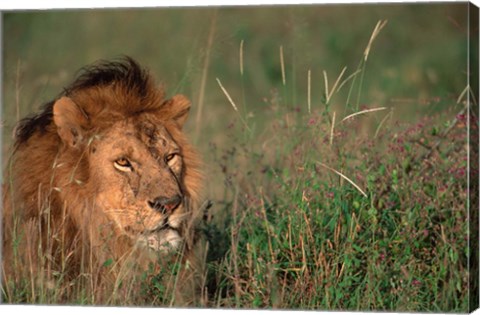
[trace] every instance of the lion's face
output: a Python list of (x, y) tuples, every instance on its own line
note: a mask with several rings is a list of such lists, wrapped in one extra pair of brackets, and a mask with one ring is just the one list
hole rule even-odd
[(141, 118), (118, 122), (101, 135), (91, 144), (90, 153), (90, 168), (91, 180), (95, 181), (97, 187), (96, 198), (96, 208), (104, 213), (110, 221), (114, 222), (116, 227), (120, 233), (128, 235), (137, 242), (151, 249), (163, 251), (177, 248), (182, 240), (182, 226), (187, 216), (187, 200), (182, 186), (184, 167), (182, 152), (181, 148), (164, 125)]

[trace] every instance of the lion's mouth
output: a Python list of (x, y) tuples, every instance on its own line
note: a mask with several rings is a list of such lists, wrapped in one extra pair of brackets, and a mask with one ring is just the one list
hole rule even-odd
[(146, 244), (150, 250), (158, 252), (171, 252), (179, 248), (182, 241), (181, 237), (177, 230), (173, 229), (164, 229), (156, 233), (152, 233), (146, 236)]
[(181, 244), (183, 239), (179, 229), (171, 226), (166, 222), (154, 229), (147, 230), (140, 234), (137, 241), (139, 243), (150, 250), (157, 252), (171, 252), (178, 249)]
[(164, 218), (158, 223), (152, 227), (142, 226), (127, 226), (123, 228), (124, 232), (139, 246), (152, 251), (157, 252), (169, 253), (179, 249), (183, 243), (182, 230), (182, 225), (180, 220), (173, 220), (171, 218)]

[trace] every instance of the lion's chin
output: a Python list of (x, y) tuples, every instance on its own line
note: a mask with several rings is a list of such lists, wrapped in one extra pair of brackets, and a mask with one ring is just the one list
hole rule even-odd
[(164, 229), (146, 234), (139, 237), (138, 242), (142, 247), (146, 247), (150, 250), (157, 252), (162, 252), (166, 253), (171, 252), (177, 250), (180, 246), (182, 242), (182, 238), (176, 230), (169, 228)]

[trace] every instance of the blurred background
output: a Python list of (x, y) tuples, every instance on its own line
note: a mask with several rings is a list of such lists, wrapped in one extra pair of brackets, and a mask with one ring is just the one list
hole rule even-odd
[[(311, 77), (311, 111), (321, 110), (325, 96), (324, 70), (328, 76), (330, 88), (345, 66), (344, 79), (358, 68), (374, 28), (379, 20), (389, 20), (372, 45), (362, 78), (361, 93), (354, 95), (359, 108), (387, 107), (394, 110), (394, 120), (414, 121), (420, 117), (450, 108), (467, 85), (467, 3), (425, 4), (312, 5), (136, 9), (54, 10), (3, 13), (3, 105), (2, 110), (4, 157), (11, 142), (11, 130), (18, 119), (39, 110), (42, 104), (56, 97), (74, 78), (79, 69), (100, 59), (110, 59), (128, 55), (136, 59), (152, 73), (165, 88), (168, 95), (183, 93), (191, 99), (193, 104), (186, 131), (204, 156), (208, 173), (214, 175), (218, 168), (209, 164), (212, 145), (221, 146), (229, 141), (227, 130), (241, 117), (259, 134), (272, 115), (269, 107), (279, 98), (296, 111), (305, 113), (307, 109), (308, 71)], [(340, 118), (352, 112), (344, 101), (349, 97), (348, 86), (330, 102)], [(217, 77), (241, 110), (235, 112), (218, 84)], [(384, 117), (372, 115), (377, 123)], [(282, 63), (282, 50), (285, 83), (282, 78)]]

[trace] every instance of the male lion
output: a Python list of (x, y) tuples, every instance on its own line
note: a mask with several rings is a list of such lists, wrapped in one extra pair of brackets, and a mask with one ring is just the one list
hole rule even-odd
[[(163, 90), (156, 87), (150, 75), (129, 57), (119, 61), (99, 63), (83, 69), (77, 79), (55, 100), (46, 104), (40, 113), (20, 121), (16, 128), (14, 146), (4, 183), (3, 274), (7, 299), (12, 287), (22, 282), (22, 278), (35, 279), (34, 283), (53, 281), (58, 278), (74, 280), (80, 277), (88, 277), (88, 287), (108, 283), (126, 283), (120, 275), (133, 274), (134, 268), (146, 268), (152, 262), (174, 263), (180, 257), (169, 253), (180, 253), (187, 268), (183, 268), (183, 278), (188, 278), (195, 264), (192, 256), (194, 221), (199, 208), (201, 181), (198, 158), (182, 132), (191, 104), (182, 94), (166, 100)], [(97, 295), (104, 292), (93, 289)], [(177, 298), (178, 303), (186, 302)], [(176, 281), (177, 286), (184, 286)]]

